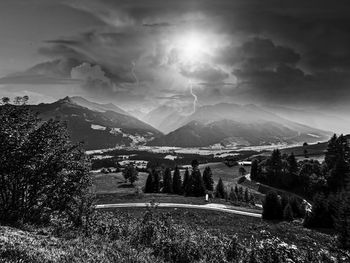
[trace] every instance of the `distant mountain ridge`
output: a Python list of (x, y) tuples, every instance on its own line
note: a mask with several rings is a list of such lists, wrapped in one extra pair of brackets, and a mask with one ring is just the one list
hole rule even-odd
[(156, 128), (165, 133), (168, 133), (179, 127), (181, 120), (185, 117), (181, 115), (172, 107), (164, 105), (163, 105), (153, 110), (143, 117), (142, 120)]
[(283, 143), (290, 144), (304, 142), (314, 142), (327, 140), (332, 133), (314, 128), (285, 119), (277, 115), (267, 111), (255, 105), (241, 105), (235, 104), (222, 103), (214, 105), (209, 105), (201, 107), (193, 114), (183, 118), (175, 125), (179, 127), (168, 134), (155, 139), (147, 144), (157, 146), (201, 147), (216, 144), (220, 144), (224, 146), (234, 146), (238, 145), (245, 146), (253, 146)]
[(90, 101), (82, 97), (76, 96), (72, 97), (70, 97), (71, 101), (83, 107), (85, 107), (91, 110), (96, 111), (104, 112), (108, 111), (112, 111), (129, 116), (130, 116), (130, 114), (119, 107), (111, 103), (105, 104), (101, 104), (93, 102)]
[[(161, 132), (149, 125), (127, 114), (120, 113), (112, 110), (102, 111), (100, 108), (101, 104), (94, 103), (84, 99), (79, 99), (77, 104), (77, 97), (66, 97), (53, 103), (46, 104), (42, 103), (38, 105), (28, 105), (34, 112), (38, 112), (40, 117), (44, 120), (54, 118), (66, 121), (69, 133), (73, 142), (84, 141), (86, 150), (110, 148), (120, 145), (130, 146), (143, 144), (157, 137), (161, 136)], [(112, 108), (120, 111), (118, 107), (107, 104), (107, 108)], [(79, 105), (79, 103), (88, 106), (86, 107)], [(95, 111), (90, 109), (95, 107)]]
[(195, 147), (205, 147), (219, 144), (226, 147), (235, 146), (254, 146), (280, 144), (293, 144), (306, 142), (310, 143), (328, 140), (332, 133), (314, 128), (288, 120), (255, 105), (243, 105), (222, 103), (214, 105), (208, 105), (198, 108), (196, 112), (189, 116), (182, 116), (174, 109), (168, 106), (161, 107), (148, 114), (148, 121), (154, 125), (168, 130), (175, 129), (165, 135), (151, 125), (139, 120), (114, 104), (101, 104), (93, 102), (81, 97), (66, 97), (53, 103), (42, 103), (38, 105), (28, 105), (33, 111), (38, 112), (40, 117), (44, 119), (56, 118), (66, 122), (72, 141), (76, 142), (84, 141), (86, 150), (110, 148), (117, 146), (136, 146), (141, 145), (160, 146)]

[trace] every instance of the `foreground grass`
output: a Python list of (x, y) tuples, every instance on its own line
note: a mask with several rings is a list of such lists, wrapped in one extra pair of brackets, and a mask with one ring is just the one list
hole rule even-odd
[(121, 209), (115, 210), (111, 213), (103, 212), (97, 213), (85, 231), (69, 229), (63, 222), (47, 228), (32, 228), (26, 231), (8, 227), (0, 227), (0, 262), (184, 262), (321, 262), (349, 262), (350, 256), (348, 252), (336, 248), (335, 238), (331, 235), (311, 230), (305, 230), (297, 223), (277, 223), (265, 222), (260, 219), (239, 216), (222, 213), (197, 210), (179, 209), (139, 209)]
[[(159, 213), (169, 213), (176, 224), (181, 224), (193, 227), (202, 227), (207, 231), (213, 234), (218, 235), (223, 233), (229, 235), (235, 235), (241, 240), (254, 238), (262, 239), (268, 237), (278, 237), (281, 241), (295, 245), (301, 249), (307, 248), (308, 249), (329, 249), (331, 244), (335, 244), (336, 242), (333, 231), (321, 229), (315, 230), (311, 230), (303, 227), (301, 221), (295, 221), (290, 223), (286, 222), (279, 222), (267, 221), (257, 218), (214, 211), (186, 209), (180, 208), (157, 208)], [(126, 214), (140, 220), (147, 209), (145, 208), (118, 208), (113, 211), (116, 217), (120, 214)], [(104, 210), (108, 212), (112, 210)]]

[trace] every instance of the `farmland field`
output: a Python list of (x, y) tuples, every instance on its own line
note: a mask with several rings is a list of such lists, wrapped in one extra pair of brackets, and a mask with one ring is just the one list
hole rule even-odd
[[(205, 204), (205, 201), (203, 197), (199, 198), (195, 197), (187, 197), (176, 195), (158, 193), (156, 194), (144, 194), (143, 191), (148, 174), (144, 172), (139, 172), (139, 179), (132, 185), (128, 182), (126, 182), (121, 172), (117, 173), (107, 173), (109, 174), (99, 173), (93, 174), (93, 181), (94, 187), (97, 197), (98, 203), (115, 203), (138, 202), (148, 202), (154, 199), (157, 202), (200, 204)], [(257, 202), (260, 203), (263, 197), (263, 195), (257, 191), (257, 186), (248, 184), (251, 181), (246, 181), (241, 184), (238, 184), (238, 180), (241, 176), (239, 173), (240, 166), (229, 167), (223, 163), (210, 163), (206, 164), (200, 164), (199, 169), (203, 172), (205, 167), (207, 166), (211, 167), (213, 174), (214, 186), (221, 177), (228, 191), (237, 184), (242, 186), (245, 188), (249, 188), (251, 193), (254, 193)], [(219, 203), (226, 203), (225, 200), (217, 199), (212, 200), (212, 202)], [(244, 167), (248, 174), (250, 171), (250, 166), (244, 166)], [(183, 178), (185, 170), (181, 169), (181, 174)]]
[[(127, 194), (134, 193), (136, 188), (144, 188), (145, 184), (148, 174), (144, 172), (139, 172), (139, 179), (135, 182), (133, 186), (126, 182), (121, 172), (117, 173), (107, 173), (109, 174), (99, 173), (93, 174), (93, 181), (95, 190), (97, 194), (120, 193)], [(223, 163), (210, 163), (198, 165), (202, 173), (207, 165), (211, 168), (213, 175), (214, 182), (217, 183), (220, 177), (221, 177), (224, 182), (228, 186), (234, 186), (237, 182), (240, 176), (239, 171), (240, 166), (229, 167)], [(250, 171), (250, 166), (244, 166), (244, 167), (248, 174)], [(184, 169), (181, 169), (181, 175), (183, 176), (185, 171)]]

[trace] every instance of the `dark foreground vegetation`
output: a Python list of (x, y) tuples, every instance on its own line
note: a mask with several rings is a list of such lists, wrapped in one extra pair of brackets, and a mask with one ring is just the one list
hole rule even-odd
[(76, 225), (82, 225), (90, 209), (92, 200), (89, 191), (91, 180), (89, 175), (90, 163), (81, 145), (69, 143), (69, 138), (65, 124), (57, 120), (42, 121), (28, 109), (25, 103), (28, 99), (17, 97), (15, 105), (11, 105), (4, 97), (3, 101), (4, 105), (0, 107), (0, 221), (7, 222), (21, 222), (44, 223), (49, 221), (51, 217), (58, 216), (66, 217)]
[(349, 262), (349, 253), (337, 248), (335, 240), (326, 234), (303, 230), (301, 226), (284, 223), (270, 225), (260, 220), (222, 214), (216, 214), (187, 211), (171, 211), (171, 213), (160, 213), (155, 207), (151, 207), (146, 211), (138, 211), (139, 215), (135, 215), (135, 211), (128, 213), (124, 213), (119, 210), (113, 214), (105, 212), (96, 213), (85, 228), (73, 230), (67, 225), (62, 222), (53, 222), (49, 228), (32, 229), (28, 232), (6, 227), (0, 227), (0, 262), (177, 262), (181, 263), (200, 262), (326, 262)]
[(258, 181), (277, 188), (284, 189), (298, 194), (308, 199), (312, 202), (312, 209), (303, 211), (297, 208), (298, 204), (293, 200), (285, 200), (279, 198), (276, 193), (271, 193), (267, 194), (264, 206), (264, 211), (263, 215), (265, 219), (281, 219), (292, 220), (295, 215), (304, 216), (304, 226), (312, 228), (328, 228), (337, 229), (339, 236), (339, 244), (345, 248), (350, 248), (350, 152), (349, 143), (347, 137), (342, 135), (338, 136), (334, 135), (329, 141), (325, 155), (325, 160), (321, 163), (315, 160), (308, 160), (297, 162), (293, 153), (289, 155), (281, 155), (280, 150), (274, 150), (269, 158), (262, 160), (254, 160), (252, 164), (251, 173), (251, 179)]

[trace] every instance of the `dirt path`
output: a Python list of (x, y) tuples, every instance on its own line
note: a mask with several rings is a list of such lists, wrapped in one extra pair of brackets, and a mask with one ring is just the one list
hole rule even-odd
[[(257, 211), (244, 211), (236, 209), (233, 207), (223, 205), (219, 204), (212, 204), (214, 203), (203, 205), (182, 204), (170, 203), (160, 203), (156, 206), (163, 208), (179, 208), (200, 209), (216, 211), (217, 211), (240, 215), (252, 217), (261, 218), (261, 214)], [(96, 205), (95, 209), (104, 209), (121, 208), (140, 207), (142, 208), (150, 206), (150, 203), (124, 203), (120, 204), (104, 204)]]

